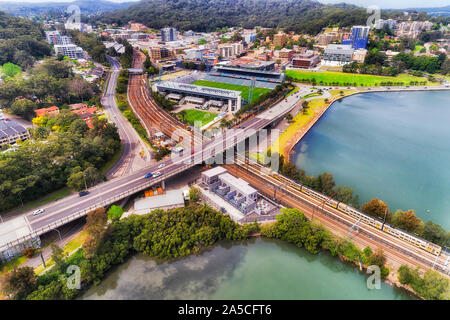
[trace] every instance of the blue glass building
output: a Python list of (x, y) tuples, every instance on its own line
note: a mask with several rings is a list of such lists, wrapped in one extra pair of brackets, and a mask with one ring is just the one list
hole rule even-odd
[(368, 26), (353, 26), (350, 38), (342, 41), (343, 46), (344, 45), (351, 45), (353, 49), (357, 50), (358, 49), (366, 49), (368, 41), (369, 35), (369, 31), (370, 27)]

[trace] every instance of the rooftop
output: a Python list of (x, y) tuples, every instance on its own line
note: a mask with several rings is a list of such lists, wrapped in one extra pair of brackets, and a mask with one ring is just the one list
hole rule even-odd
[(220, 166), (218, 166), (204, 172), (201, 174), (209, 178), (214, 176), (222, 174), (227, 172), (228, 171), (224, 168)]
[(240, 97), (240, 92), (238, 91), (229, 90), (207, 87), (187, 84), (168, 81), (163, 81), (157, 84), (157, 88), (164, 88), (185, 91), (199, 94), (203, 94), (219, 96), (236, 99)]
[(219, 179), (228, 185), (233, 187), (233, 188), (237, 189), (242, 193), (247, 196), (248, 195), (253, 194), (257, 192), (257, 190), (252, 187), (245, 181), (243, 179), (237, 178), (227, 172), (222, 174), (219, 177)]
[(172, 206), (179, 205), (184, 205), (184, 199), (183, 194), (181, 188), (176, 190), (170, 190), (163, 194), (150, 197), (143, 199), (136, 200), (134, 204), (135, 214), (145, 214), (155, 209), (162, 207)]

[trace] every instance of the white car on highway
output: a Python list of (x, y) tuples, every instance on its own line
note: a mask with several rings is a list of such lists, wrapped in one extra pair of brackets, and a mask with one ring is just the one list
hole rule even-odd
[(46, 210), (42, 209), (36, 209), (38, 210), (33, 211), (33, 215), (38, 215), (44, 212)]
[(155, 172), (153, 176), (156, 177), (160, 176), (161, 174), (161, 172), (156, 172), (156, 174)]
[(157, 167), (160, 169), (166, 166), (166, 164), (164, 163), (161, 164)]

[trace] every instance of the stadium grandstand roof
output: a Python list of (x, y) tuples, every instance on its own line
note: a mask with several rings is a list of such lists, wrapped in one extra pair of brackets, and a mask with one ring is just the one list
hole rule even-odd
[(240, 96), (240, 92), (238, 91), (229, 90), (209, 87), (200, 86), (174, 82), (170, 81), (163, 81), (157, 84), (157, 88), (164, 90), (164, 89), (180, 91), (197, 94), (203, 95), (216, 96), (222, 97), (230, 99), (238, 99)]
[(275, 72), (258, 70), (246, 68), (241, 68), (243, 67), (237, 68), (229, 67), (219, 66), (214, 67), (219, 70), (223, 70), (239, 72), (244, 72), (255, 73), (263, 75), (268, 75), (277, 76), (281, 77), (282, 75), (281, 73)]

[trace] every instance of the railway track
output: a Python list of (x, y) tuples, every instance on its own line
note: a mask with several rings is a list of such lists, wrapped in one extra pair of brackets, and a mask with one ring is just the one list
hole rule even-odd
[[(441, 255), (436, 261), (436, 257), (428, 253), (370, 226), (361, 224), (359, 227), (359, 231), (352, 234), (352, 239), (363, 247), (370, 246), (373, 248), (382, 248), (390, 264), (394, 265), (398, 268), (402, 264), (407, 264), (424, 268), (431, 268), (435, 263), (435, 269), (441, 271), (445, 259)], [(293, 207), (301, 209), (308, 218), (316, 218), (333, 231), (341, 236), (347, 237), (351, 226), (356, 222), (356, 219), (331, 208), (323, 207), (321, 202), (313, 198), (308, 197), (296, 189), (289, 186), (277, 190), (277, 201), (289, 207)], [(273, 197), (276, 186), (280, 186), (280, 182), (268, 175), (261, 174), (258, 166), (238, 162), (238, 165), (228, 165), (231, 173), (238, 172), (239, 176), (243, 178), (256, 188), (260, 190), (269, 197)], [(251, 169), (245, 169), (248, 165)], [(448, 277), (446, 273), (440, 273)]]
[[(155, 131), (160, 131), (171, 138), (175, 132), (184, 141), (191, 141), (191, 148), (194, 141), (202, 143), (193, 133), (187, 130), (185, 125), (173, 117), (167, 112), (159, 107), (151, 96), (144, 74), (130, 74), (128, 86), (128, 97), (131, 107), (143, 123), (146, 130), (150, 135)], [(134, 49), (133, 68), (142, 69), (145, 59), (145, 55), (141, 52)]]

